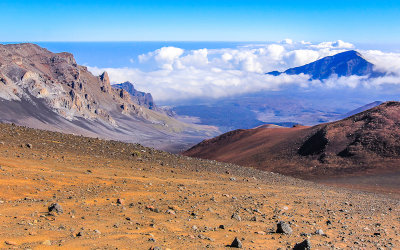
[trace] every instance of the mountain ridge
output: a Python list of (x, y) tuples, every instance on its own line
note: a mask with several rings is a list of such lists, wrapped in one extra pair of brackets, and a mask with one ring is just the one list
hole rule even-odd
[(95, 77), (86, 67), (77, 64), (72, 54), (64, 52), (60, 53), (53, 53), (34, 44), (24, 43), (26, 44), (14, 44), (0, 45), (0, 98), (1, 102), (0, 111), (0, 121), (14, 123), (35, 128), (45, 128), (51, 130), (80, 134), (89, 136), (109, 138), (132, 142), (140, 142), (146, 145), (168, 150), (179, 151), (197, 141), (216, 133), (216, 129), (209, 126), (203, 126), (184, 123), (166, 115), (137, 104), (126, 90), (112, 87), (107, 72)]
[(400, 102), (386, 102), (378, 106), (338, 121), (317, 125), (312, 127), (302, 126), (291, 128), (260, 128), (232, 131), (212, 139), (206, 140), (186, 151), (183, 155), (233, 163), (246, 166), (251, 166), (263, 170), (272, 171), (294, 176), (313, 179), (324, 178), (328, 176), (342, 176), (358, 174), (368, 174), (386, 172), (400, 172), (400, 142), (399, 129), (396, 124), (400, 124)]

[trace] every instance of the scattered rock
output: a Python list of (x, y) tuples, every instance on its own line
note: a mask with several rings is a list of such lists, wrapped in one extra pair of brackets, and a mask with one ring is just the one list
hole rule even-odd
[(161, 211), (159, 209), (154, 207), (154, 206), (149, 205), (145, 207), (147, 208), (146, 209), (151, 211), (154, 212), (158, 213)]
[(311, 244), (309, 240), (310, 239), (307, 239), (303, 241), (304, 242), (298, 243), (293, 247), (293, 250), (310, 250), (311, 248)]
[(32, 144), (28, 143), (27, 142), (26, 147), (31, 149), (33, 147)]
[(162, 250), (162, 248), (157, 246), (158, 247), (150, 247), (149, 250)]
[(291, 234), (292, 232), (292, 230), (289, 224), (283, 221), (281, 221), (277, 224), (277, 228), (276, 233), (287, 234)]
[(51, 246), (52, 244), (50, 240), (46, 240), (42, 242), (42, 245)]
[(230, 247), (235, 248), (241, 248), (243, 247), (241, 242), (236, 236), (235, 238), (231, 244)]
[(118, 205), (123, 205), (124, 203), (124, 199), (120, 198), (118, 198), (116, 202)]
[(52, 203), (48, 208), (49, 213), (57, 212), (56, 213), (58, 214), (63, 213), (63, 210), (60, 204), (56, 203)]
[(237, 213), (234, 213), (231, 217), (231, 219), (234, 219), (238, 221), (242, 221), (241, 220), (240, 214), (239, 216)]
[(17, 245), (17, 243), (12, 241), (5, 241), (6, 246), (7, 245), (11, 245), (13, 246)]
[(174, 214), (176, 214), (174, 210), (169, 209), (165, 212), (168, 214), (176, 215)]

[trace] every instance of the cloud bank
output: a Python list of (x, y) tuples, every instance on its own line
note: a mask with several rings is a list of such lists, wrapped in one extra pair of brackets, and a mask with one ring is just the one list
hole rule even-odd
[(385, 84), (400, 85), (400, 78), (395, 75), (400, 75), (400, 53), (386, 53), (376, 50), (358, 50), (367, 60), (376, 65), (377, 70), (394, 73), (393, 75), (374, 79), (355, 76), (338, 78), (334, 77), (323, 82), (317, 81), (308, 81), (309, 77), (305, 75), (284, 75), (277, 76), (265, 75), (265, 73), (276, 70), (281, 71), (294, 67), (303, 65), (324, 57), (332, 55), (351, 49), (356, 49), (353, 44), (341, 41), (313, 44), (309, 42), (294, 42), (288, 38), (280, 42), (264, 44), (251, 44), (234, 48), (186, 50), (175, 47), (164, 47), (138, 56), (137, 60), (144, 68), (106, 68), (88, 67), (91, 72), (98, 75), (104, 71), (108, 72), (112, 82), (117, 83), (128, 81), (132, 82), (138, 90), (151, 92), (157, 101), (166, 101), (208, 97), (217, 98), (266, 90), (277, 91), (292, 85), (307, 89), (316, 87), (333, 88), (345, 87), (354, 88), (361, 86), (369, 88), (378, 88)]

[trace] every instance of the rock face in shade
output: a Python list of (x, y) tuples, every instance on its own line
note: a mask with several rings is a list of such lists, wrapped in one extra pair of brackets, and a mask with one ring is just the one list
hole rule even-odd
[(85, 66), (79, 66), (71, 53), (53, 53), (34, 44), (26, 44), (18, 44), (0, 45), (0, 122), (11, 122), (21, 125), (37, 128), (96, 137), (134, 142), (139, 142), (145, 145), (172, 151), (181, 150), (196, 142), (217, 132), (215, 128), (184, 123), (176, 120), (163, 113), (148, 109), (155, 107), (150, 94), (144, 94), (142, 99), (131, 95), (124, 89), (111, 88), (109, 75), (105, 72), (99, 76), (92, 75)]
[(158, 108), (154, 103), (152, 95), (149, 93), (142, 92), (135, 89), (134, 85), (128, 81), (120, 84), (115, 84), (111, 86), (118, 89), (123, 89), (127, 91), (131, 96), (131, 99), (137, 104), (153, 110), (158, 110)]
[(339, 77), (344, 76), (353, 76), (351, 75), (377, 77), (385, 74), (381, 72), (374, 71), (374, 65), (363, 58), (361, 54), (356, 51), (353, 50), (344, 52), (331, 56), (325, 57), (316, 61), (299, 67), (291, 68), (283, 72), (273, 71), (266, 74), (277, 76), (283, 73), (290, 75), (306, 74), (311, 76), (311, 79), (323, 80), (335, 75)]

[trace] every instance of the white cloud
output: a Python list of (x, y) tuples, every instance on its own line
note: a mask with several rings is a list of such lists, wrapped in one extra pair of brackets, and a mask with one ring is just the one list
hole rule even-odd
[(281, 43), (284, 44), (293, 44), (293, 40), (291, 39), (287, 39), (289, 38), (282, 40)]
[(384, 72), (389, 72), (396, 73), (400, 72), (400, 53), (385, 53), (381, 51), (375, 50), (368, 50), (362, 52), (363, 57), (367, 60), (376, 65), (376, 70)]
[(353, 44), (345, 42), (341, 40), (336, 40), (338, 41), (330, 42), (323, 42), (316, 45), (312, 45), (313, 47), (318, 48), (330, 48), (347, 49), (353, 49), (355, 46)]
[[(356, 76), (336, 78), (334, 77), (323, 82), (317, 81), (308, 81), (309, 76), (303, 75), (290, 76), (282, 75), (275, 77), (264, 73), (276, 70), (283, 71), (289, 68), (303, 65), (324, 57), (355, 48), (352, 44), (341, 41), (313, 44), (306, 42), (294, 42), (289, 39), (284, 42), (264, 44), (251, 44), (235, 48), (186, 50), (174, 47), (164, 47), (148, 53), (138, 56), (138, 61), (143, 68), (150, 69), (146, 71), (141, 68), (106, 68), (88, 67), (95, 74), (99, 74), (106, 69), (113, 83), (132, 81), (138, 89), (152, 93), (156, 100), (160, 101), (186, 99), (197, 97), (224, 97), (244, 93), (255, 92), (261, 90), (278, 90), (290, 85), (295, 85), (304, 88), (311, 88), (317, 86), (332, 88), (344, 87), (353, 88), (360, 86), (368, 87), (375, 86), (380, 86), (387, 83), (396, 85), (400, 83), (399, 78), (394, 76), (379, 78), (372, 80)], [(377, 69), (384, 71), (400, 72), (400, 53), (384, 53), (380, 51), (369, 50), (360, 52), (365, 58), (375, 64)]]
[(139, 56), (139, 62), (146, 62), (150, 60), (153, 60), (160, 65), (161, 68), (172, 70), (173, 69), (173, 65), (176, 59), (178, 59), (184, 52), (184, 50), (180, 48), (173, 47), (169, 46), (171, 47), (163, 47), (153, 52), (151, 52)]

